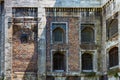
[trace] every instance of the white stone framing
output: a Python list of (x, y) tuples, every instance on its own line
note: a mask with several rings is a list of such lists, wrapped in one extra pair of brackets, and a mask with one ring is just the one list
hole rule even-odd
[(97, 72), (97, 68), (98, 68), (97, 64), (98, 62), (97, 57), (98, 59), (97, 50), (82, 50), (79, 52), (80, 56), (80, 72), (84, 71), (82, 69), (82, 54), (86, 53), (84, 52), (88, 52), (88, 53), (93, 55), (93, 63), (92, 61), (93, 65), (93, 70), (85, 70), (85, 72)]
[(87, 25), (92, 24), (94, 25), (93, 29), (91, 26), (90, 29), (91, 27), (94, 31), (94, 41), (95, 45), (97, 41), (96, 42), (97, 32), (96, 34), (97, 30), (96, 26), (97, 26), (94, 22), (92, 23), (80, 23), (79, 28), (79, 41), (81, 45), (81, 33), (82, 29), (81, 31), (81, 25), (84, 24), (89, 24)]
[[(68, 50), (61, 50), (59, 51), (65, 52), (66, 62), (66, 71), (64, 72), (68, 72)], [(51, 56), (50, 54), (51, 58), (51, 72), (53, 72), (53, 54), (55, 53), (52, 53), (58, 50), (52, 49), (51, 52)]]
[(52, 33), (52, 24), (54, 23), (58, 24), (56, 23), (65, 23), (66, 25), (65, 37), (66, 39), (65, 38), (65, 43), (69, 44), (68, 43), (68, 22), (51, 22), (50, 27), (50, 33), (51, 41), (50, 39), (51, 43), (52, 44), (53, 44)]

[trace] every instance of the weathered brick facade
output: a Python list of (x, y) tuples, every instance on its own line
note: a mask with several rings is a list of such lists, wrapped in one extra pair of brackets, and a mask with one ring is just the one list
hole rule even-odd
[(120, 78), (120, 42), (119, 44), (120, 38), (120, 0), (93, 0), (95, 1), (89, 0), (51, 0), (0, 0), (0, 53), (0, 78), (6, 80), (119, 80)]
[[(49, 17), (47, 18), (48, 20), (46, 28), (47, 30), (46, 29), (47, 34), (46, 32), (47, 36), (47, 58), (48, 56), (47, 60), (49, 65), (51, 60), (50, 59), (52, 53), (51, 52), (52, 49), (56, 51), (59, 50), (68, 51), (68, 57), (69, 55), (68, 59), (68, 63), (69, 69), (67, 70), (72, 71), (78, 71), (79, 69), (79, 59), (78, 61), (79, 57), (79, 45), (76, 44), (79, 44), (79, 33), (78, 28), (79, 30), (79, 25), (77, 24), (76, 26), (76, 22), (78, 22), (78, 18), (76, 17), (57, 17), (51, 18)], [(50, 32), (50, 24), (53, 22), (65, 22), (69, 25), (65, 27), (68, 27), (68, 33), (66, 33), (69, 38), (68, 41), (68, 43), (58, 44), (51, 44), (50, 40), (51, 41), (50, 35), (51, 37)], [(50, 66), (51, 65), (47, 66), (50, 67)], [(73, 62), (74, 61), (76, 62)]]

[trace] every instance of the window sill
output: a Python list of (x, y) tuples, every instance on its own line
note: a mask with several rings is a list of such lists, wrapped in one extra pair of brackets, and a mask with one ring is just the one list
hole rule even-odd
[(94, 50), (97, 49), (97, 44), (93, 43), (81, 43), (80, 46), (82, 49)]
[(66, 72), (63, 70), (54, 70), (54, 72)]
[(111, 69), (115, 69), (119, 67), (119, 65), (114, 66), (109, 68), (111, 71)]
[(92, 70), (82, 70), (82, 72), (87, 72), (85, 73), (90, 72), (95, 72)]
[(118, 65), (113, 67), (112, 68), (111, 66), (107, 72), (108, 75), (113, 75), (119, 72), (119, 66)]
[(107, 36), (106, 42), (107, 41), (112, 41), (112, 39), (116, 38), (118, 36), (118, 32), (114, 34), (110, 37)]
[(97, 74), (92, 70), (82, 70), (86, 72), (82, 72), (83, 75), (90, 76), (95, 76)]
[(53, 42), (53, 44), (62, 44), (64, 42)]
[(95, 44), (95, 42), (81, 42), (81, 44)]

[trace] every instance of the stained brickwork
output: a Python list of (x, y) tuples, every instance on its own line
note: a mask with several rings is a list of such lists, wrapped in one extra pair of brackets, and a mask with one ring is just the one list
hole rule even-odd
[[(26, 42), (21, 41), (21, 33), (22, 35), (21, 30), (22, 32), (21, 26), (12, 26), (14, 27), (13, 32), (13, 55), (12, 53), (13, 57), (12, 61), (13, 59), (12, 65), (13, 63), (12, 68), (13, 66), (13, 72), (36, 72), (37, 70), (37, 54), (36, 50), (37, 52), (36, 47), (36, 41), (31, 39)], [(29, 34), (28, 34), (29, 36), (31, 35)], [(31, 29), (30, 31), (32, 31)]]
[[(48, 17), (47, 20), (48, 18), (47, 22), (48, 20), (46, 28), (47, 29), (46, 33), (47, 31), (46, 35), (47, 33), (47, 60), (48, 70), (50, 70), (51, 64), (50, 66), (51, 62), (50, 63), (51, 59), (51, 50), (55, 50), (57, 51), (58, 49), (63, 50), (68, 50), (68, 56), (69, 54), (68, 59), (69, 71), (78, 71), (79, 69), (79, 63), (78, 58), (79, 60), (79, 53), (78, 55), (79, 51), (79, 45), (76, 44), (79, 44), (79, 38), (78, 34), (79, 36), (79, 30), (78, 32), (79, 27), (77, 23), (78, 22), (78, 18), (61, 17), (51, 18)], [(50, 27), (51, 29), (50, 24), (53, 22), (59, 22), (57, 23), (61, 22), (65, 22), (69, 25), (65, 27), (68, 27), (68, 33), (67, 35), (69, 39), (68, 43), (62, 44), (53, 44), (55, 43), (51, 44), (50, 40), (51, 42)]]

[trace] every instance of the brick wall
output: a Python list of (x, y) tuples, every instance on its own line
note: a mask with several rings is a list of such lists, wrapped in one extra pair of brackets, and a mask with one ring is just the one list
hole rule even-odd
[[(79, 44), (78, 46), (79, 42), (79, 35), (78, 37), (79, 33), (79, 27), (77, 23), (78, 22), (78, 18), (76, 17), (70, 17), (72, 18), (68, 17), (56, 17), (56, 18), (54, 17), (50, 18), (52, 17), (47, 17), (47, 27), (46, 25), (47, 32), (46, 30), (47, 38), (47, 69), (49, 72), (52, 66), (51, 65), (51, 59), (52, 61), (51, 56), (51, 50), (56, 50), (57, 52), (58, 48), (62, 50), (68, 51), (68, 63), (69, 69), (67, 70), (74, 71), (78, 71), (79, 69)], [(68, 27), (68, 35), (67, 35), (69, 39), (68, 38), (68, 43), (62, 44), (51, 44), (50, 29), (51, 26), (50, 26), (52, 22), (59, 22), (57, 23), (61, 22), (65, 22), (69, 25), (65, 27)]]
[(13, 54), (12, 58), (13, 62), (12, 63), (13, 72), (36, 72), (37, 70), (37, 57), (36, 46), (36, 42), (34, 41), (29, 41), (26, 43), (21, 43), (20, 39), (21, 29), (19, 29), (17, 28), (21, 26), (14, 26), (13, 33), (13, 52), (12, 56)]

